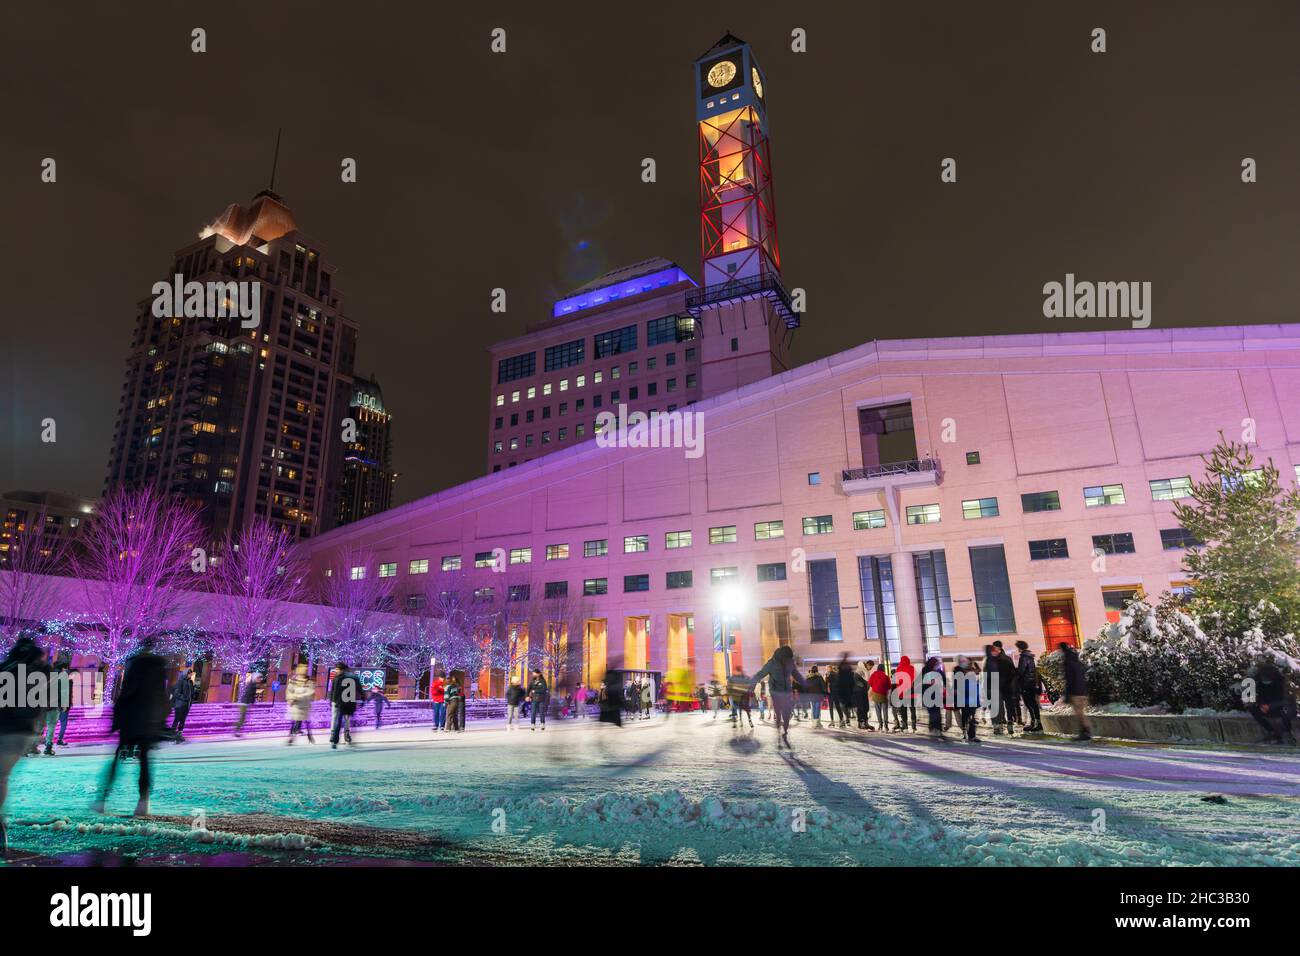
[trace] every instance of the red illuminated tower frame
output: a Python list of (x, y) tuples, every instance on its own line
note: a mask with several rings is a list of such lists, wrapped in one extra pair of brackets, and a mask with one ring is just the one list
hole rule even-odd
[(757, 107), (744, 106), (698, 122), (699, 160), (700, 233), (705, 285), (772, 273), (779, 275), (780, 265), (769, 142)]

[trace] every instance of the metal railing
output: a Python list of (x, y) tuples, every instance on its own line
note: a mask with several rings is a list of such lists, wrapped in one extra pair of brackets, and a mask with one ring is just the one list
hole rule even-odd
[(842, 471), (842, 481), (846, 482), (912, 474), (939, 473), (939, 462), (934, 457), (913, 460), (894, 462), (854, 469), (847, 469)]
[(771, 273), (757, 275), (705, 286), (688, 291), (685, 300), (686, 310), (696, 316), (705, 307), (722, 302), (763, 296), (771, 301), (775, 310), (789, 328), (798, 328), (800, 321), (789, 295), (776, 275)]

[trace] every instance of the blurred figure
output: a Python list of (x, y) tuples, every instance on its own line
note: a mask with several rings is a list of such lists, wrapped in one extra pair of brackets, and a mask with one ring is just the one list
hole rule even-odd
[(599, 720), (603, 723), (608, 723), (621, 727), (624, 706), (623, 695), (623, 681), (621, 672), (612, 671), (607, 673), (606, 677), (603, 683), (600, 698), (600, 709)]
[(860, 721), (865, 718), (865, 729), (872, 731), (868, 710), (867, 686), (864, 679), (860, 687), (853, 668), (849, 662), (847, 652), (842, 656), (836, 671), (836, 707), (839, 713), (841, 728), (847, 728), (854, 708), (858, 708)]
[[(8, 852), (7, 829), (3, 811), (8, 789), (8, 780), (14, 766), (36, 738), (37, 730), (45, 715), (44, 708), (5, 706), (0, 708), (0, 855)], [(35, 673), (49, 673), (45, 652), (30, 637), (24, 636), (18, 639), (0, 665), (0, 672), (10, 675), (6, 679), (16, 688), (26, 688), (28, 675)]]
[(577, 687), (574, 695), (576, 712), (576, 718), (585, 718), (587, 714), (588, 689), (585, 684), (580, 682)]
[(741, 715), (748, 719), (750, 729), (754, 727), (751, 708), (751, 700), (753, 692), (753, 684), (746, 677), (743, 671), (738, 670), (732, 677), (728, 683), (727, 692), (731, 702), (731, 720), (738, 728), (743, 725)]
[(792, 713), (792, 696), (794, 691), (803, 686), (803, 679), (796, 668), (792, 648), (784, 646), (778, 646), (769, 660), (754, 677), (755, 682), (767, 679), (770, 686), (776, 726), (778, 733), (778, 748), (783, 745), (789, 749), (788, 731)]
[(190, 668), (184, 668), (179, 676), (172, 690), (170, 702), (174, 713), (170, 732), (176, 744), (184, 742), (183, 732), (187, 717), (197, 693)]
[(1247, 709), (1268, 734), (1270, 742), (1278, 744), (1285, 743), (1281, 732), (1273, 727), (1272, 720), (1277, 718), (1291, 743), (1295, 743), (1295, 736), (1292, 727), (1292, 709), (1294, 704), (1286, 678), (1272, 660), (1262, 659), (1252, 664), (1247, 675), (1254, 682), (1255, 700), (1248, 705)]
[(98, 797), (92, 805), (96, 812), (103, 813), (107, 798), (114, 782), (119, 761), (135, 750), (139, 762), (138, 802), (134, 812), (136, 816), (148, 816), (150, 812), (149, 798), (151, 783), (149, 753), (161, 735), (168, 712), (165, 661), (153, 652), (152, 641), (146, 641), (137, 653), (126, 662), (120, 692), (113, 708), (112, 729), (119, 734), (119, 744), (106, 771)]
[(1064, 682), (1064, 693), (1080, 723), (1080, 732), (1072, 739), (1076, 741), (1088, 741), (1092, 738), (1090, 721), (1087, 714), (1088, 698), (1088, 688), (1085, 668), (1082, 661), (1074, 647), (1063, 641), (1059, 646), (1063, 660)]
[(286, 690), (286, 697), (288, 714), (291, 721), (287, 743), (292, 746), (296, 737), (304, 728), (309, 742), (315, 744), (311, 729), (311, 710), (315, 695), (315, 687), (309, 676), (308, 665), (304, 663), (298, 665), (288, 683)]
[(541, 717), (541, 728), (544, 732), (546, 725), (546, 718), (549, 701), (549, 686), (540, 669), (535, 668), (532, 672), (528, 696), (531, 705), (530, 714), (530, 730), (535, 730), (538, 717)]
[(371, 704), (374, 710), (375, 718), (375, 730), (381, 729), (382, 725), (383, 710), (387, 704), (387, 699), (381, 688), (372, 688), (368, 700)]
[(464, 730), (464, 713), (465, 703), (463, 690), (458, 676), (454, 671), (447, 680), (444, 689), (447, 708), (445, 729), (449, 732), (460, 732)]
[(242, 728), (246, 721), (249, 708), (255, 703), (258, 686), (262, 679), (262, 675), (257, 672), (249, 672), (245, 678), (245, 682), (239, 697), (239, 715), (234, 728), (234, 735), (238, 737), (242, 736)]
[(653, 714), (655, 699), (655, 689), (653, 677), (647, 676), (642, 680), (641, 693), (641, 703), (643, 714), (643, 719), (650, 719)]
[(1028, 733), (1043, 733), (1039, 700), (1041, 681), (1037, 671), (1035, 657), (1025, 640), (1017, 640), (1015, 645), (1019, 653), (1016, 664), (1017, 682), (1019, 692), (1030, 722), (1023, 730)]
[(431, 718), (434, 731), (444, 731), (446, 718), (445, 680), (440, 672), (432, 675), (429, 688), (431, 704)]
[(716, 719), (723, 703), (724, 692), (720, 682), (716, 679), (712, 679), (708, 685), (708, 697), (713, 719)]
[(526, 694), (518, 676), (512, 675), (509, 686), (506, 692), (507, 714), (507, 731), (514, 731), (518, 729), (520, 708)]
[(806, 695), (811, 706), (811, 712), (814, 728), (820, 728), (824, 726), (821, 720), (821, 711), (823, 698), (827, 691), (826, 682), (815, 663), (811, 667), (805, 683), (806, 689)]
[(49, 686), (50, 694), (49, 709), (45, 711), (33, 753), (43, 741), (45, 756), (53, 756), (56, 737), (60, 746), (64, 745), (63, 732), (66, 728), (71, 700), (71, 679), (68, 659), (61, 654), (49, 668), (50, 679)]
[(347, 745), (352, 745), (351, 729), (352, 719), (361, 696), (360, 681), (345, 662), (339, 661), (336, 666), (337, 675), (331, 689), (331, 702), (333, 706), (333, 716), (330, 735), (331, 749), (337, 749), (341, 732)]

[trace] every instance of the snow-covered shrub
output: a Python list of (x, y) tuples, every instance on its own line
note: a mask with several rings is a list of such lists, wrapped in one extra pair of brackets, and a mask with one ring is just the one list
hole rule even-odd
[(1246, 611), (1242, 630), (1227, 624), (1218, 614), (1197, 620), (1175, 596), (1167, 593), (1155, 608), (1139, 598), (1129, 604), (1117, 625), (1109, 625), (1083, 646), (1082, 657), (1087, 669), (1090, 698), (1095, 703), (1121, 702), (1138, 707), (1161, 705), (1176, 713), (1192, 707), (1222, 710), (1241, 709), (1241, 682), (1254, 662), (1269, 656), (1295, 683), (1300, 681), (1300, 644), (1293, 633), (1283, 631), (1283, 613), (1271, 603), (1261, 602)]

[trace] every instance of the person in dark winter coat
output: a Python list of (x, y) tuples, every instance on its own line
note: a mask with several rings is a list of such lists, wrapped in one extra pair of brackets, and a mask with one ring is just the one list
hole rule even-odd
[(915, 690), (921, 697), (922, 703), (928, 715), (928, 731), (932, 737), (944, 737), (942, 716), (943, 704), (944, 676), (942, 662), (938, 656), (930, 656), (922, 669), (918, 685)]
[(506, 692), (507, 714), (507, 731), (514, 731), (518, 730), (520, 708), (526, 696), (526, 692), (521, 684), (518, 676), (512, 676)]
[(854, 673), (854, 668), (850, 665), (847, 654), (844, 654), (838, 666), (835, 686), (836, 696), (836, 706), (840, 719), (840, 727), (847, 728), (855, 705), (859, 703), (863, 709), (859, 711), (859, 722), (861, 727), (861, 720), (865, 716), (866, 722), (865, 729), (871, 730), (869, 715), (866, 710), (867, 704), (867, 693), (865, 683), (862, 687), (860, 695)]
[(187, 717), (195, 698), (196, 690), (191, 671), (187, 668), (181, 672), (172, 690), (170, 701), (174, 712), (170, 732), (176, 743), (184, 742), (183, 732)]
[(950, 684), (951, 697), (955, 708), (960, 714), (960, 727), (967, 741), (971, 743), (978, 743), (976, 728), (976, 712), (981, 704), (980, 670), (977, 665), (964, 656), (959, 656)]
[[(528, 698), (531, 704), (530, 717), (530, 729), (535, 729), (539, 716), (541, 720), (541, 730), (545, 730), (547, 713), (549, 702), (549, 686), (540, 669), (533, 669), (528, 691)], [(639, 704), (639, 694), (637, 698)]]
[(823, 727), (821, 719), (821, 710), (823, 698), (827, 691), (825, 680), (819, 670), (818, 666), (814, 664), (811, 668), (805, 682), (805, 693), (811, 703), (812, 717), (815, 729)]
[[(7, 832), (3, 811), (8, 789), (8, 779), (14, 766), (36, 738), (38, 726), (45, 716), (45, 708), (5, 706), (0, 708), (0, 854), (7, 853)], [(30, 637), (24, 636), (19, 638), (0, 665), (0, 673), (6, 682), (11, 682), (16, 690), (29, 687), (28, 678), (33, 673), (49, 674), (45, 652)]]
[(336, 674), (329, 698), (334, 710), (330, 740), (332, 749), (337, 749), (341, 732), (347, 744), (352, 745), (351, 730), (352, 719), (362, 695), (360, 680), (345, 662), (340, 661), (336, 666)]
[(1279, 720), (1291, 743), (1296, 743), (1292, 726), (1294, 702), (1286, 677), (1272, 660), (1262, 659), (1253, 663), (1246, 676), (1253, 681), (1254, 699), (1247, 708), (1257, 722), (1264, 728), (1272, 742), (1280, 744), (1284, 742), (1282, 735), (1272, 724), (1273, 719)]
[(1067, 643), (1060, 643), (1059, 648), (1063, 658), (1064, 694), (1080, 722), (1081, 730), (1073, 739), (1079, 741), (1091, 740), (1091, 726), (1086, 710), (1088, 703), (1088, 690), (1085, 668), (1081, 659), (1074, 647)]
[(751, 702), (753, 694), (753, 685), (742, 671), (738, 671), (730, 677), (727, 687), (727, 694), (731, 702), (731, 719), (737, 727), (742, 726), (742, 716), (748, 719), (750, 728), (754, 726), (752, 718)]
[(112, 729), (119, 734), (119, 744), (105, 774), (98, 797), (92, 807), (102, 813), (116, 776), (118, 762), (133, 751), (137, 753), (139, 764), (138, 802), (135, 816), (149, 816), (149, 798), (151, 783), (149, 752), (162, 735), (169, 708), (169, 701), (166, 688), (166, 665), (162, 658), (153, 653), (151, 644), (146, 642), (137, 653), (126, 662), (120, 691), (113, 707)]
[(1019, 653), (1016, 665), (1017, 683), (1022, 701), (1029, 720), (1028, 725), (1024, 728), (1025, 732), (1039, 733), (1043, 731), (1041, 720), (1041, 709), (1039, 704), (1040, 678), (1037, 671), (1035, 658), (1026, 641), (1019, 640), (1015, 643)]
[(245, 675), (245, 681), (239, 696), (239, 715), (233, 731), (236, 737), (242, 736), (242, 729), (246, 721), (249, 708), (255, 703), (258, 686), (264, 678), (260, 673), (252, 671)]
[(380, 729), (382, 725), (383, 711), (387, 704), (387, 699), (381, 688), (373, 688), (369, 694), (368, 701), (372, 706), (374, 710), (375, 720), (375, 729)]
[(447, 707), (446, 726), (447, 731), (462, 732), (464, 728), (465, 702), (464, 691), (458, 675), (454, 673), (447, 680), (443, 690)]
[(621, 727), (624, 707), (623, 692), (624, 685), (622, 672), (609, 670), (606, 674), (599, 697), (599, 721)]
[(999, 643), (986, 645), (985, 670), (987, 685), (987, 700), (990, 707), (994, 735), (1014, 732), (1008, 718), (1008, 701), (1015, 692), (1015, 682), (1016, 668)]
[(53, 756), (56, 737), (60, 746), (64, 746), (64, 733), (72, 700), (72, 686), (68, 659), (62, 655), (49, 666), (49, 706), (44, 715), (33, 749), (33, 754), (44, 742), (44, 755)]
[(794, 692), (803, 687), (803, 677), (795, 667), (793, 651), (789, 646), (777, 646), (772, 656), (757, 673), (754, 678), (755, 684), (765, 679), (768, 681), (773, 703), (776, 727), (779, 735), (778, 748), (782, 745), (789, 747), (788, 730), (792, 713)]

